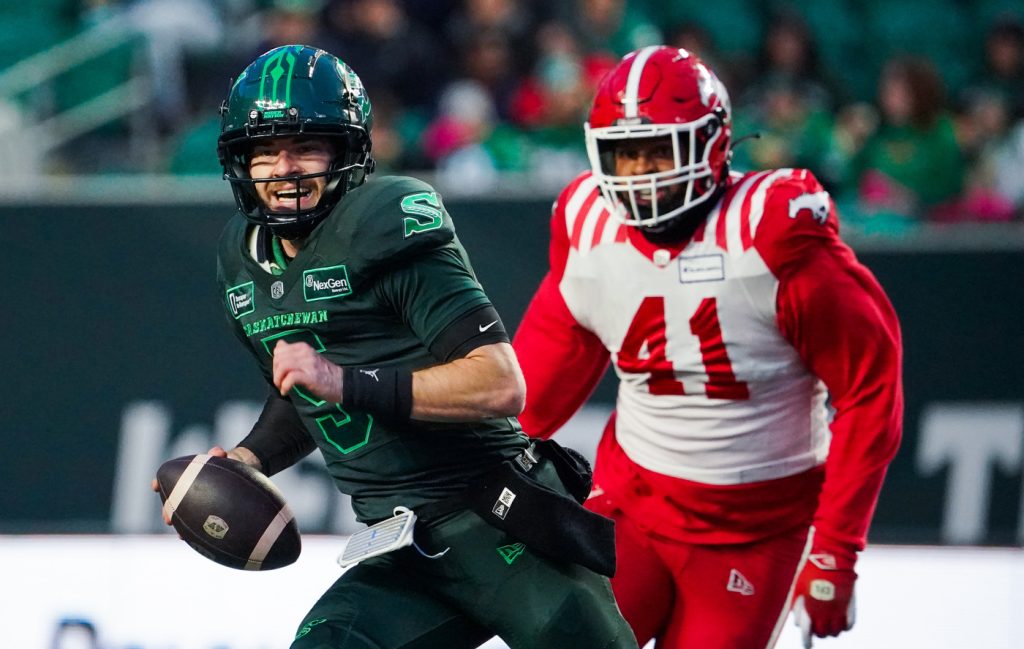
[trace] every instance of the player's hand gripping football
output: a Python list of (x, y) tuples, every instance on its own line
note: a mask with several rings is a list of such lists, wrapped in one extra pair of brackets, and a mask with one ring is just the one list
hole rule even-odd
[(815, 537), (809, 557), (798, 577), (793, 597), (793, 611), (796, 623), (801, 629), (804, 647), (810, 649), (814, 637), (838, 636), (843, 631), (851, 629), (855, 620), (855, 600), (854, 587), (857, 576), (854, 569), (857, 556), (855, 550), (841, 543), (832, 542), (820, 537)]
[[(227, 457), (252, 466), (258, 470), (262, 470), (261, 463), (259, 459), (248, 449), (244, 447), (236, 447), (230, 451), (225, 451), (221, 446), (214, 446), (207, 451), (207, 454), (216, 457)], [(164, 523), (169, 526), (172, 525), (171, 518), (165, 510), (161, 510)], [(151, 482), (151, 489), (159, 495), (160, 489), (157, 479), (153, 478)]]
[(335, 403), (340, 403), (342, 399), (342, 368), (326, 359), (309, 345), (303, 342), (290, 344), (282, 340), (278, 342), (274, 348), (273, 367), (273, 380), (283, 397), (295, 386), (300, 386), (306, 391), (319, 398)]

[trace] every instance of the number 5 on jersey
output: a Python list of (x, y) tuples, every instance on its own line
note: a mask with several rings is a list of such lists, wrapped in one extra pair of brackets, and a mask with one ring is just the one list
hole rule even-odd
[[(325, 440), (339, 452), (344, 455), (359, 449), (368, 443), (373, 425), (373, 418), (371, 414), (355, 412), (351, 414), (339, 404), (331, 403), (307, 394), (297, 386), (291, 389), (319, 415), (314, 414), (315, 420)], [(319, 353), (325, 352), (325, 346), (316, 333), (305, 329), (295, 329), (281, 332), (262, 339), (264, 350), (273, 357), (273, 347), (280, 339), (291, 343), (305, 342)]]
[[(617, 357), (617, 365), (623, 372), (638, 373), (650, 373), (647, 382), (649, 393), (656, 395), (686, 395), (683, 383), (677, 379), (674, 367), (666, 355), (667, 339), (664, 296), (648, 296), (643, 299), (628, 329)], [(704, 298), (689, 320), (691, 333), (698, 338), (702, 362), (707, 376), (705, 391), (707, 398), (742, 400), (750, 398), (747, 383), (736, 380), (722, 334), (718, 316), (716, 298)]]

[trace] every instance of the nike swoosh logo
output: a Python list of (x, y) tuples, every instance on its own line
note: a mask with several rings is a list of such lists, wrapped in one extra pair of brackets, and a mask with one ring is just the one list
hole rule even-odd
[(483, 333), (490, 329), (490, 328), (498, 322), (497, 320), (494, 321), (486, 325), (478, 325), (479, 332)]

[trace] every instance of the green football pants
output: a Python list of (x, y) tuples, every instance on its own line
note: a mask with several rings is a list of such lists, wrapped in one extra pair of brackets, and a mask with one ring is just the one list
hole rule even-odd
[[(429, 559), (412, 546), (361, 562), (344, 573), (323, 595), (303, 620), (291, 649), (473, 649), (497, 634), (513, 649), (565, 649), (571, 647), (591, 649), (637, 648), (635, 638), (618, 610), (607, 579), (575, 564), (555, 562), (537, 555), (471, 511), (460, 511), (427, 524), (417, 523), (416, 542), (427, 554), (447, 550), (441, 558)], [(540, 482), (561, 486), (553, 467), (546, 461), (536, 468)]]

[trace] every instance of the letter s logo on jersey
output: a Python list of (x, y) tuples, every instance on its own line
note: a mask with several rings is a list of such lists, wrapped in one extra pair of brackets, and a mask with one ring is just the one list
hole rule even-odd
[(827, 220), (829, 213), (829, 196), (827, 191), (823, 190), (815, 193), (806, 193), (789, 200), (789, 217), (794, 220), (802, 210), (807, 209), (811, 211), (811, 216), (820, 224), (824, 224)]

